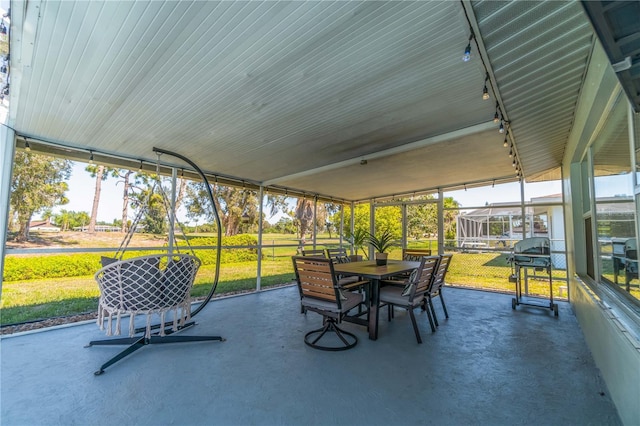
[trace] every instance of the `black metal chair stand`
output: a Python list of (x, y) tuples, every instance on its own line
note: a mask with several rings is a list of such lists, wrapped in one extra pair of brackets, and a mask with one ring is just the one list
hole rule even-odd
[[(337, 323), (334, 318), (328, 317), (323, 327), (316, 330), (311, 331), (306, 334), (304, 340), (307, 345), (315, 349), (330, 351), (339, 351), (351, 349), (357, 344), (358, 340), (355, 335), (338, 327)], [(337, 346), (320, 345), (316, 343), (328, 333), (334, 333), (344, 345)]]
[(100, 366), (99, 370), (94, 372), (95, 376), (103, 374), (105, 369), (145, 346), (153, 344), (182, 343), (188, 342), (211, 341), (223, 341), (227, 340), (219, 336), (179, 336), (171, 335), (191, 327), (196, 323), (192, 321), (185, 324), (174, 331), (170, 328), (165, 329), (165, 336), (160, 336), (159, 332), (152, 334), (149, 338), (144, 335), (137, 337), (133, 337), (109, 339), (92, 341), (84, 347), (99, 346), (124, 345), (131, 345)]

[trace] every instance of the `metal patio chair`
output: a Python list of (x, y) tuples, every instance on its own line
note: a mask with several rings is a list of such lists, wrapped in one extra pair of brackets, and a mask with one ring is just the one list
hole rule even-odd
[[(380, 289), (379, 299), (381, 303), (388, 305), (388, 320), (391, 321), (392, 310), (397, 306), (406, 309), (409, 313), (418, 344), (423, 342), (421, 337), (414, 313), (414, 309), (423, 306), (427, 292), (432, 281), (432, 275), (436, 270), (439, 260), (439, 256), (431, 256), (427, 257), (423, 256), (420, 261), (420, 266), (414, 270), (406, 281), (404, 288), (393, 286), (387, 286)], [(432, 331), (436, 331), (433, 321), (430, 310), (425, 309)]]
[[(449, 318), (442, 292), (443, 287), (445, 283), (445, 278), (452, 259), (453, 254), (444, 254), (439, 256), (439, 261), (436, 270), (433, 274), (431, 283), (425, 297), (425, 306), (422, 308), (431, 310), (435, 326), (439, 326), (436, 313), (434, 308), (433, 301), (433, 297), (439, 297), (442, 305), (445, 316), (445, 318)], [(429, 306), (426, 306), (427, 302)]]
[(294, 256), (292, 260), (299, 289), (302, 296), (301, 302), (304, 309), (318, 313), (323, 316), (323, 327), (306, 333), (304, 339), (305, 343), (312, 348), (329, 351), (337, 351), (346, 350), (354, 347), (358, 340), (355, 335), (340, 328), (339, 325), (347, 312), (364, 302), (361, 294), (341, 290), (338, 284), (331, 259), (300, 256)]

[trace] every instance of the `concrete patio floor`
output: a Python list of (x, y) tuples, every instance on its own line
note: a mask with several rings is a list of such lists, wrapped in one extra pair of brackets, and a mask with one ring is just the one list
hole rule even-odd
[(381, 315), (378, 341), (368, 340), (365, 328), (350, 323), (343, 326), (357, 335), (360, 343), (352, 350), (343, 352), (324, 352), (308, 348), (303, 342), (304, 333), (320, 326), (321, 317), (314, 313), (300, 314), (297, 288), (289, 287), (212, 301), (196, 318), (199, 324), (183, 334), (222, 335), (228, 341), (148, 346), (96, 376), (92, 372), (122, 348), (118, 346), (82, 348), (87, 342), (105, 337), (93, 323), (5, 337), (1, 341), (1, 425), (293, 425), (374, 424), (387, 425), (431, 424), (438, 425), (512, 425), (517, 424), (620, 425), (619, 417), (586, 345), (578, 324), (568, 304), (562, 302), (558, 319), (547, 310), (520, 306), (512, 311), (510, 295), (453, 288), (445, 288), (450, 319), (444, 320), (439, 300), (435, 300), (441, 327), (432, 334), (425, 315), (416, 311), (424, 343), (417, 345), (407, 313), (397, 310), (393, 322), (386, 322), (386, 308)]

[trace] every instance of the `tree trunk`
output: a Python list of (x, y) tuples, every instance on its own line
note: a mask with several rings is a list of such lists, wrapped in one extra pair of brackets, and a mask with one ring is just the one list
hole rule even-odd
[(123, 194), (122, 217), (121, 232), (127, 232), (128, 206), (129, 202), (129, 193), (130, 185), (129, 181), (130, 175), (134, 172), (130, 171), (127, 171), (124, 176), (124, 187)]
[(300, 224), (299, 232), (300, 232), (299, 238), (303, 238), (309, 230), (311, 222), (314, 218), (313, 217), (313, 211), (312, 206), (310, 201), (305, 199), (299, 199), (296, 208), (296, 217)]
[(95, 229), (97, 220), (97, 216), (99, 203), (101, 190), (101, 185), (103, 178), (104, 170), (104, 166), (100, 165), (97, 169), (96, 176), (96, 182), (92, 210), (88, 230), (89, 233), (95, 233)]
[(27, 242), (29, 235), (30, 223), (32, 214), (28, 214), (30, 216), (26, 217), (19, 218), (19, 229), (15, 239), (16, 242)]
[(235, 223), (234, 218), (232, 215), (227, 215), (226, 220), (225, 232), (225, 236), (232, 236), (237, 234), (237, 229), (238, 225)]
[(176, 197), (175, 207), (176, 211), (178, 210), (181, 205), (183, 201), (186, 190), (187, 184), (187, 180), (183, 178), (179, 178), (178, 181), (178, 187)]

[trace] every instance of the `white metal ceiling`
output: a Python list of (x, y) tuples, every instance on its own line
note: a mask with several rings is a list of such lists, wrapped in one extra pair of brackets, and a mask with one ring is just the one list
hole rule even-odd
[(483, 1), (473, 3), (474, 11), (512, 128), (517, 141), (517, 147), (526, 177), (530, 180), (544, 174), (548, 177), (556, 171), (555, 178), (560, 178), (559, 168), (564, 152), (564, 148), (572, 126), (576, 107), (593, 43), (593, 32), (581, 6), (578, 2), (531, 2), (527, 1), (507, 2)]
[[(66, 146), (136, 159), (153, 159), (152, 146), (175, 151), (190, 158), (208, 172), (345, 199), (361, 199), (515, 175), (500, 134), (490, 128), (496, 101), (480, 99), (485, 72), (477, 52), (468, 64), (460, 61), (470, 30), (461, 3), (452, 1), (414, 2), (372, 2), (118, 1), (71, 1), (21, 2), (12, 5), (12, 76), (10, 124), (18, 134)], [(574, 3), (521, 1), (516, 3), (485, 1), (472, 4), (511, 126), (525, 172), (534, 177), (559, 166), (591, 47), (592, 34), (583, 12)], [(369, 158), (365, 168), (358, 161)]]

